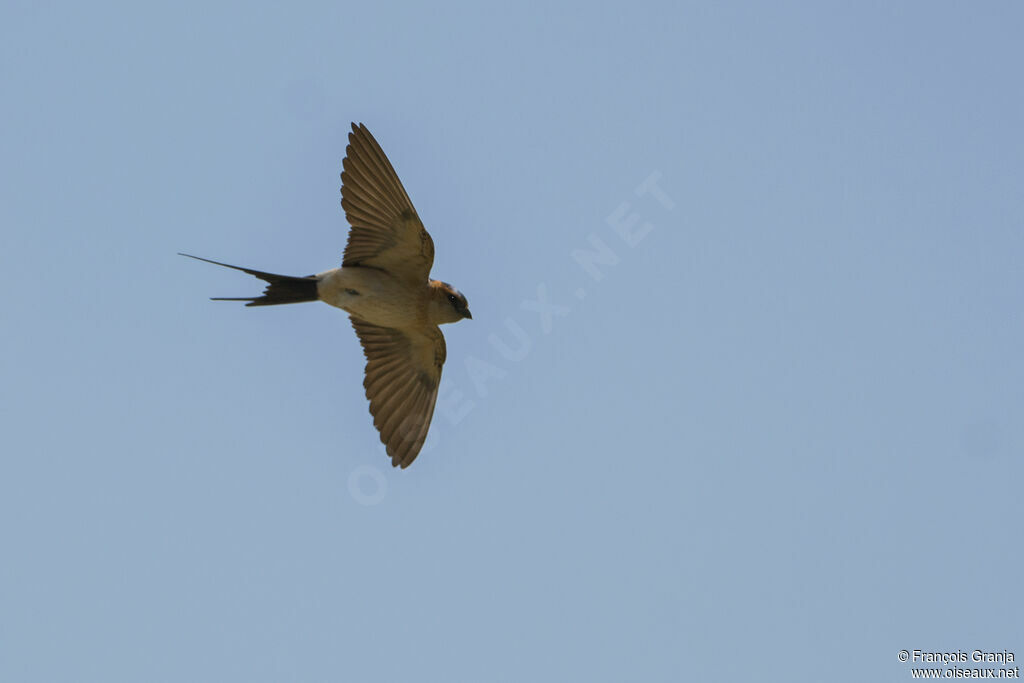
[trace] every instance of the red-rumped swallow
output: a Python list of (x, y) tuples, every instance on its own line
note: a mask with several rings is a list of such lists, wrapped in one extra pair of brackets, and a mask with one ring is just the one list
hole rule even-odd
[(284, 276), (226, 264), (186, 254), (182, 255), (245, 272), (269, 283), (261, 296), (250, 298), (218, 298), (214, 300), (247, 301), (247, 307), (322, 301), (347, 312), (367, 358), (364, 385), (374, 422), (394, 466), (406, 467), (414, 461), (424, 442), (432, 418), (447, 347), (438, 325), (472, 317), (465, 297), (450, 284), (429, 278), (435, 248), (402, 184), (383, 150), (365, 126), (353, 124), (341, 175), (341, 205), (351, 226), (341, 267), (304, 277)]

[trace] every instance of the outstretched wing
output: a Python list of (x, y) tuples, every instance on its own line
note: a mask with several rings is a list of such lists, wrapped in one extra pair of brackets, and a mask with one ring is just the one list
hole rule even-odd
[(397, 277), (409, 279), (418, 283), (426, 281), (433, 263), (434, 249), (432, 239), (423, 226), (413, 205), (392, 166), (380, 146), (363, 124), (353, 124), (342, 172), (341, 203), (351, 227), (342, 266), (370, 266), (385, 270)]
[(446, 356), (446, 347), (443, 335), (436, 325), (422, 330), (404, 330), (382, 327), (351, 317), (352, 324), (358, 336), (367, 360), (364, 383), (374, 422), (394, 466), (407, 467), (417, 456), (425, 440), (434, 410), (442, 369)]

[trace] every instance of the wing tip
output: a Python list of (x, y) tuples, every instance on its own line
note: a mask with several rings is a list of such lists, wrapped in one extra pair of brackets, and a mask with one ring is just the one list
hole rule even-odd
[(368, 130), (364, 123), (360, 122), (359, 123), (351, 122), (351, 131), (349, 134), (349, 139), (350, 143), (357, 136), (365, 134), (368, 134)]

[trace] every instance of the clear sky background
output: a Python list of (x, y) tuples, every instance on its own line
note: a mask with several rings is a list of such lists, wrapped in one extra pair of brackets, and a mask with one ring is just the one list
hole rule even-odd
[[(16, 3), (0, 10), (0, 262), (4, 292), (0, 312), (0, 681), (105, 681), (909, 681), (898, 650), (1009, 650), (1024, 658), (1022, 559), (1024, 413), (1024, 99), (1020, 84), (1024, 12), (1018, 3), (563, 4), (513, 7), (469, 3)], [(391, 470), (362, 396), (362, 353), (344, 313), (319, 303), (258, 310), (206, 298), (258, 294), (257, 279), (176, 256), (179, 251), (297, 276), (338, 266), (346, 236), (338, 179), (350, 121), (365, 121), (391, 158), (436, 244), (435, 274), (466, 293), (475, 318), (445, 328), (449, 355), (430, 441), (410, 470)]]

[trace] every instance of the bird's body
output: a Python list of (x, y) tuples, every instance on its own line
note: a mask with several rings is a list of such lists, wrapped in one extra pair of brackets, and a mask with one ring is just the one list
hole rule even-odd
[(386, 327), (403, 328), (431, 324), (428, 315), (428, 303), (435, 291), (428, 281), (415, 284), (395, 277), (386, 271), (371, 267), (351, 266), (328, 270), (317, 275), (319, 299), (368, 322)]
[(471, 317), (465, 297), (447, 283), (429, 279), (434, 253), (433, 241), (424, 228), (388, 159), (365, 126), (353, 124), (342, 175), (342, 206), (352, 226), (341, 267), (304, 277), (284, 276), (192, 257), (249, 273), (269, 283), (261, 297), (242, 298), (250, 307), (320, 300), (348, 312), (367, 359), (365, 385), (370, 411), (394, 465), (408, 466), (418, 454), (430, 424), (447, 349), (438, 325)]

